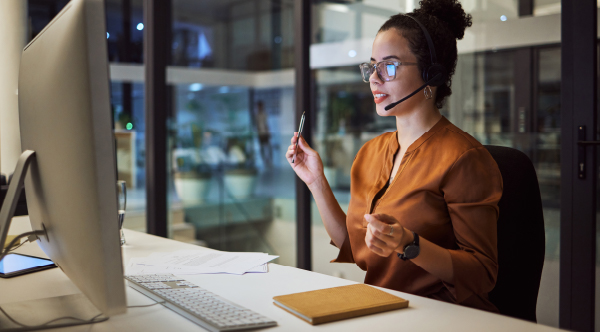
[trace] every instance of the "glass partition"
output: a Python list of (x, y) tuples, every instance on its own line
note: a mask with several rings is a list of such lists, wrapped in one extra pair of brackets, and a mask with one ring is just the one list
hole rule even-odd
[(145, 113), (144, 100), (145, 88), (143, 78), (143, 40), (144, 36), (143, 13), (143, 0), (106, 0), (106, 15), (107, 41), (111, 83), (111, 104), (113, 116), (116, 146), (117, 172), (118, 179), (126, 182), (127, 188), (127, 213), (122, 227), (144, 232), (146, 231), (146, 174)]
[(146, 232), (146, 163), (144, 158), (146, 149), (145, 138), (144, 83), (138, 83), (112, 81), (111, 86), (111, 104), (114, 116), (114, 127), (116, 148), (117, 170), (118, 179), (126, 182), (127, 190), (127, 214), (122, 227), (139, 231)]
[(226, 251), (256, 251), (279, 255), (278, 264), (296, 266), (296, 230), (295, 175), (284, 158), (294, 127), (294, 74), (292, 53), (293, 37), (293, 2), (260, 0), (237, 2), (217, 2), (177, 0), (173, 3), (173, 18), (172, 65), (169, 69), (169, 82), (172, 93), (172, 112), (168, 127), (170, 195), (170, 236), (174, 239)]

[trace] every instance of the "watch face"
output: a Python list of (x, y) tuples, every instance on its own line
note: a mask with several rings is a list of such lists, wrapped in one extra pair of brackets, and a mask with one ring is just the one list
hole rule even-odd
[(420, 251), (420, 247), (415, 245), (408, 245), (405, 249), (405, 256), (407, 259), (411, 259), (415, 258), (419, 255)]

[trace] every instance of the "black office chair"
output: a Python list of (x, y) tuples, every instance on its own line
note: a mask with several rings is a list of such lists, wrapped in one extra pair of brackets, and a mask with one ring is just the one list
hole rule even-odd
[(536, 173), (532, 163), (526, 155), (518, 150), (506, 147), (486, 145), (486, 148), (497, 163), (503, 179), (503, 194), (499, 203), (498, 236), (498, 260), (499, 268), (496, 286), (489, 294), (489, 299), (499, 310), (501, 314), (536, 322), (536, 306), (545, 253), (545, 242), (544, 223), (541, 198)]

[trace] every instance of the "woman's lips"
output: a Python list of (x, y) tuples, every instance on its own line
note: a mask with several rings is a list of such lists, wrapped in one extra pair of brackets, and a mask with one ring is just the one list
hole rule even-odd
[(378, 93), (373, 93), (374, 98), (374, 102), (377, 104), (381, 103), (382, 102), (389, 97), (389, 95), (377, 92)]

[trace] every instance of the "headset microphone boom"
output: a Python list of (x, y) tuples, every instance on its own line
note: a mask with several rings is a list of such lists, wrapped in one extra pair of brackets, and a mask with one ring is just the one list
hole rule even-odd
[(438, 79), (442, 74), (443, 73), (439, 73), (436, 75), (430, 80), (426, 82), (416, 90), (400, 100), (390, 104), (385, 107), (386, 112), (387, 111), (404, 101), (411, 97), (417, 93), (422, 90), (427, 86), (431, 84), (433, 81)]

